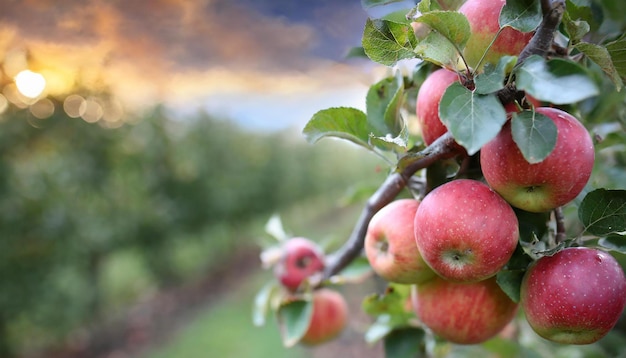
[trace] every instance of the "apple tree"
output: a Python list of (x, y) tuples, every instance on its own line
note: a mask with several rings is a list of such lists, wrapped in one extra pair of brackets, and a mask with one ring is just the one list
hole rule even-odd
[[(623, 320), (626, 297), (626, 130), (626, 46), (624, 2), (611, 0), (422, 0), (411, 8), (398, 10), (398, 0), (361, 0), (369, 16), (363, 29), (362, 46), (352, 52), (388, 68), (388, 76), (371, 85), (366, 97), (366, 110), (344, 107), (322, 109), (313, 116), (302, 131), (311, 144), (329, 136), (344, 139), (361, 146), (389, 163), (389, 174), (367, 200), (349, 238), (335, 251), (324, 254), (314, 241), (285, 234), (275, 217), (268, 224), (268, 230), (280, 243), (262, 252), (263, 265), (274, 268), (276, 278), (257, 293), (254, 306), (254, 323), (264, 325), (268, 311), (275, 312), (285, 345), (321, 343), (337, 337), (348, 319), (345, 302), (340, 298), (324, 299), (336, 285), (361, 283), (369, 273), (385, 281), (387, 288), (364, 298), (361, 308), (373, 318), (363, 340), (370, 343), (382, 340), (387, 357), (442, 356), (480, 345), (489, 352), (507, 354), (593, 344), (605, 355), (616, 355), (615, 347), (626, 343)], [(530, 333), (533, 345), (519, 335)]]

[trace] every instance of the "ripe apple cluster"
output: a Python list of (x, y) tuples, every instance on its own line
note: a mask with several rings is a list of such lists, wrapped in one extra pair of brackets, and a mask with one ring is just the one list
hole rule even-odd
[[(294, 237), (282, 242), (279, 259), (274, 268), (274, 275), (286, 292), (287, 301), (291, 300), (293, 296), (309, 289), (309, 279), (315, 275), (320, 275), (326, 266), (324, 251), (314, 242), (304, 237)], [(317, 345), (331, 340), (337, 337), (345, 327), (348, 317), (348, 307), (345, 299), (339, 292), (326, 288), (312, 290), (312, 314), (306, 330), (299, 342), (306, 345)]]
[[(590, 178), (594, 163), (594, 147), (588, 131), (574, 116), (560, 109), (542, 106), (534, 99), (527, 95), (533, 111), (551, 120), (557, 131), (555, 147), (544, 160), (532, 163), (526, 160), (512, 136), (511, 116), (495, 138), (481, 148), (479, 155), (482, 176), (481, 180), (458, 179), (447, 182), (434, 189), (421, 200), (397, 200), (381, 210), (372, 218), (366, 235), (365, 250), (369, 262), (378, 275), (391, 282), (417, 285), (416, 312), (421, 322), (436, 334), (454, 343), (475, 344), (492, 338), (512, 320), (520, 305), (532, 328), (542, 337), (559, 343), (586, 344), (597, 341), (610, 331), (624, 310), (626, 298), (626, 282), (622, 268), (611, 255), (596, 249), (571, 247), (540, 258), (529, 266), (523, 280), (519, 305), (501, 290), (494, 276), (505, 267), (518, 245), (519, 224), (513, 207), (530, 212), (548, 212), (569, 203), (580, 194)], [(463, 53), (465, 67), (458, 71), (480, 72), (484, 63), (496, 64), (503, 55), (518, 55), (533, 36), (510, 28), (500, 29), (498, 18), (506, 0), (467, 0), (458, 10), (468, 18), (472, 33)], [(420, 87), (416, 100), (416, 113), (424, 141), (427, 146), (448, 131), (438, 115), (441, 99), (447, 88), (464, 77), (452, 70), (440, 68), (430, 73)], [(505, 103), (507, 112), (518, 111), (518, 106)]]

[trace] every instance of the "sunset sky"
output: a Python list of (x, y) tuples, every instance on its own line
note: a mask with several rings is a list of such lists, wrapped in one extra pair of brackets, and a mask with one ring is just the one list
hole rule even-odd
[(0, 55), (4, 60), (6, 76), (11, 77), (26, 64), (31, 70), (40, 72), (46, 77), (48, 94), (70, 93), (77, 83), (91, 89), (105, 88), (111, 90), (124, 105), (143, 106), (161, 102), (184, 113), (204, 108), (211, 113), (223, 114), (255, 128), (301, 127), (317, 110), (333, 106), (348, 106), (363, 107), (365, 93), (375, 76), (375, 68), (360, 60), (344, 60), (344, 56), (351, 47), (360, 45), (361, 34), (367, 16), (359, 0), (150, 0), (128, 1), (83, 0), (3, 0), (0, 15)]

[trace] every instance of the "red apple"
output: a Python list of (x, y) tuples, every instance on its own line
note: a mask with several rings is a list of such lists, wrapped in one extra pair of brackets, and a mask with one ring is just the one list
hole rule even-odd
[(463, 282), (478, 281), (495, 275), (507, 262), (515, 250), (519, 235), (517, 218), (510, 205), (484, 183), (467, 179), (460, 179), (443, 184), (427, 194), (417, 209), (415, 217), (415, 240), (424, 260), (436, 273), (447, 280)]
[(284, 242), (282, 249), (282, 254), (279, 262), (275, 265), (274, 270), (275, 275), (282, 285), (291, 291), (296, 291), (307, 278), (323, 270), (325, 266), (324, 258), (324, 254), (320, 247), (315, 243), (308, 239), (300, 237), (294, 237)]
[[(467, 43), (463, 52), (464, 57), (470, 67), (474, 68), (493, 40), (500, 27), (499, 22), (499, 15), (507, 0), (468, 0), (457, 10), (467, 17), (472, 33)], [(496, 64), (501, 57), (507, 55), (517, 56), (529, 42), (532, 37), (532, 33), (523, 33), (510, 27), (505, 27), (488, 51), (486, 55), (483, 63), (489, 63)]]
[(313, 293), (313, 308), (311, 320), (306, 332), (300, 342), (309, 345), (314, 345), (328, 341), (338, 336), (344, 328), (346, 324), (348, 311), (347, 303), (341, 294), (332, 290), (323, 288), (318, 290)]
[(365, 239), (365, 252), (371, 266), (377, 274), (388, 281), (404, 284), (410, 284), (419, 283), (432, 278), (435, 274), (426, 264), (422, 258), (415, 242), (414, 233), (414, 220), (419, 201), (412, 199), (401, 199), (392, 202), (384, 207), (373, 216), (368, 227)]
[(419, 319), (437, 335), (453, 343), (462, 344), (475, 344), (483, 342), (495, 336), (514, 318), (518, 305), (509, 298), (501, 289), (497, 283), (495, 277), (486, 280), (470, 283), (455, 283), (438, 277), (423, 284), (417, 285), (417, 307), (416, 312)]
[(521, 304), (530, 325), (537, 334), (551, 341), (567, 344), (587, 344), (595, 342), (607, 334), (616, 323), (623, 311), (626, 303), (626, 279), (619, 263), (609, 253), (589, 248), (579, 247), (565, 249), (551, 256), (542, 257), (531, 265), (524, 277), (521, 288)]
[(523, 156), (512, 137), (510, 123), (506, 123), (499, 134), (482, 148), (480, 154), (481, 165), (484, 176), (490, 186), (512, 205), (521, 209), (532, 212), (545, 212), (568, 203), (580, 193), (589, 179), (594, 165), (594, 150), (592, 140), (586, 128), (573, 116), (559, 109), (542, 107), (535, 109), (537, 113), (543, 114), (552, 119), (557, 129), (557, 141), (554, 149), (541, 163), (530, 164)]
[(447, 132), (447, 129), (440, 119), (439, 112), (439, 105), (442, 97), (446, 89), (453, 83), (459, 81), (458, 75), (454, 72), (442, 68), (431, 73), (426, 79), (421, 86), (418, 93), (416, 103), (416, 114), (421, 127), (422, 137), (424, 141), (427, 145), (431, 144), (436, 139)]

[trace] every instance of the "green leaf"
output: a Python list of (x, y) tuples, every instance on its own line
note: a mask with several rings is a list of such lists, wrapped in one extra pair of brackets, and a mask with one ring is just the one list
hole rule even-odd
[(367, 56), (372, 60), (379, 63), (390, 66), (403, 59), (415, 58), (414, 48), (418, 44), (412, 27), (408, 24), (401, 24), (384, 20), (377, 20), (367, 19), (362, 39), (362, 46)]
[(613, 64), (615, 68), (618, 73), (622, 78), (626, 78), (626, 34), (620, 38), (607, 44), (606, 47), (610, 55)]
[(606, 249), (624, 254), (626, 254), (626, 236), (617, 234), (612, 234), (604, 238), (601, 238), (598, 242), (599, 245)]
[(377, 317), (375, 322), (371, 324), (367, 331), (365, 333), (364, 338), (367, 343), (374, 343), (382, 339), (391, 332), (394, 328), (391, 322), (391, 316), (387, 314), (382, 314)]
[(584, 54), (591, 60), (597, 64), (609, 77), (615, 85), (618, 91), (623, 87), (623, 83), (617, 70), (614, 65), (609, 52), (606, 47), (586, 42), (580, 42), (574, 46), (576, 48)]
[(426, 24), (433, 30), (444, 36), (447, 39), (459, 49), (463, 49), (471, 34), (471, 31), (469, 23), (465, 15), (455, 11), (430, 11), (414, 19), (414, 21)]
[(459, 54), (457, 48), (443, 35), (437, 32), (431, 31), (423, 40), (419, 42), (415, 48), (415, 53), (417, 57), (442, 67), (455, 68)]
[(459, 83), (454, 83), (447, 88), (441, 100), (439, 111), (440, 117), (443, 122), (459, 144), (466, 148), (468, 154), (473, 155), (485, 144), (496, 136), (506, 121), (506, 114), (504, 108), (495, 95), (482, 95), (471, 91)]
[(266, 321), (266, 317), (269, 310), (272, 298), (275, 293), (279, 288), (275, 280), (270, 281), (262, 287), (255, 296), (254, 300), (253, 311), (253, 324), (256, 326), (263, 326)]
[(579, 22), (584, 23), (588, 26), (591, 31), (596, 31), (602, 22), (602, 15), (591, 7), (591, 1), (585, 0), (581, 1), (577, 0), (567, 0), (565, 8), (566, 8), (566, 12), (564, 14), (563, 19), (569, 18), (575, 21)]
[(408, 141), (409, 137), (408, 134), (408, 130), (404, 129), (398, 136), (394, 137), (389, 135), (382, 137), (371, 136), (370, 143), (374, 146), (383, 150), (392, 152), (400, 154), (406, 152), (408, 148)]
[(514, 141), (517, 145), (525, 159), (531, 164), (540, 163), (550, 154), (556, 145), (557, 135), (557, 129), (555, 124), (549, 117), (533, 111), (524, 111), (519, 113), (514, 113), (512, 117), (511, 128), (512, 136)]
[(364, 312), (370, 315), (375, 316), (382, 314), (401, 315), (399, 316), (406, 315), (405, 304), (409, 296), (399, 291), (398, 286), (390, 285), (383, 294), (373, 294), (365, 297), (362, 303), (362, 307)]
[(525, 270), (500, 270), (497, 274), (496, 281), (502, 290), (515, 302), (520, 302), (520, 292), (522, 280), (525, 274)]
[(542, 20), (542, 12), (540, 2), (539, 0), (507, 0), (505, 5), (502, 9), (499, 18), (499, 23), (501, 27), (511, 27), (525, 33), (535, 30)]
[(503, 88), (507, 73), (511, 71), (516, 62), (517, 58), (516, 56), (503, 56), (499, 61), (497, 65), (495, 66), (489, 63), (485, 64), (484, 68), (484, 72), (479, 73), (475, 78), (475, 91), (479, 94), (486, 94), (493, 93)]
[(385, 358), (403, 358), (410, 357), (415, 358), (428, 357), (428, 354), (426, 353), (425, 332), (422, 328), (410, 327), (405, 327), (407, 328), (396, 329), (385, 336), (384, 343)]
[(572, 44), (579, 42), (590, 30), (590, 26), (586, 21), (582, 20), (573, 20), (570, 15), (568, 11), (566, 11), (563, 17), (562, 22), (569, 36), (569, 39)]
[(588, 98), (599, 94), (599, 90), (596, 84), (585, 69), (579, 65), (571, 61), (560, 59), (554, 59), (546, 62), (542, 57), (535, 55), (529, 57), (517, 71), (516, 85), (518, 89), (526, 91), (532, 96), (539, 100), (546, 101), (555, 104), (569, 104), (581, 101)]
[(399, 135), (404, 127), (404, 123), (403, 119), (400, 115), (400, 111), (402, 107), (404, 88), (402, 73), (398, 70), (396, 76), (392, 77), (388, 77), (371, 86), (368, 91), (366, 98), (366, 104), (367, 120), (370, 128), (372, 128), (375, 136), (385, 136), (390, 133), (392, 137)]
[(369, 126), (366, 114), (357, 109), (345, 107), (338, 107), (322, 110), (316, 113), (303, 129), (303, 134), (308, 142), (313, 143), (325, 137), (335, 137), (345, 139), (372, 150), (369, 141), (370, 134), (374, 129)]
[(365, 9), (366, 10), (377, 7), (393, 4), (405, 2), (405, 0), (361, 0), (361, 4), (364, 10)]
[(294, 300), (281, 305), (277, 311), (277, 318), (284, 346), (287, 347), (291, 347), (298, 343), (301, 338), (303, 337), (307, 330), (312, 317), (313, 302), (310, 300)]
[(605, 236), (614, 233), (618, 233), (626, 231), (626, 190), (619, 190), (597, 189), (586, 195), (579, 207), (578, 215), (585, 228), (588, 233), (598, 236)]

